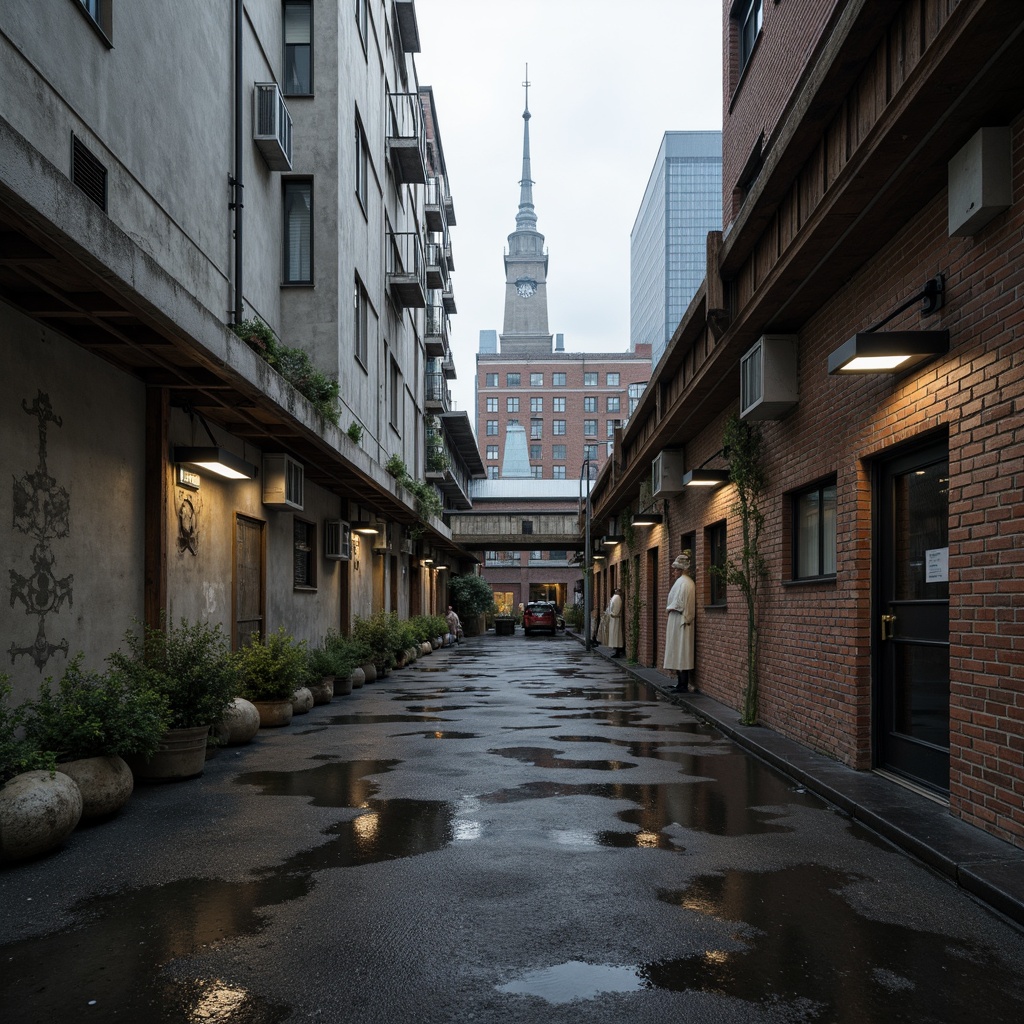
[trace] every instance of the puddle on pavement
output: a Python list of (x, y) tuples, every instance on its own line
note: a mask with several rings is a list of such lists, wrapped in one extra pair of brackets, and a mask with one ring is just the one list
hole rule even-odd
[(261, 795), (280, 796), (296, 796), (308, 798), (312, 806), (329, 807), (364, 807), (370, 798), (379, 791), (379, 785), (368, 778), (391, 771), (402, 762), (398, 760), (359, 760), (354, 761), (329, 761), (314, 768), (291, 772), (269, 771), (244, 773), (233, 779), (234, 784), (260, 787)]
[(448, 721), (447, 719), (430, 717), (422, 714), (406, 714), (376, 715), (355, 714), (334, 716), (328, 720), (331, 725), (350, 725), (387, 724), (432, 721)]
[(557, 756), (559, 752), (548, 748), (532, 747), (513, 747), (515, 748), (491, 749), (490, 753), (514, 759), (541, 768), (569, 769), (613, 771), (635, 768), (636, 764), (629, 762), (610, 760), (576, 760), (562, 759)]
[(428, 731), (424, 732), (401, 733), (394, 735), (397, 737), (412, 737), (419, 736), (428, 739), (469, 739), (478, 738), (479, 734), (468, 732), (446, 731)]
[(510, 982), (496, 987), (497, 991), (508, 994), (537, 996), (551, 1003), (564, 1003), (579, 999), (591, 999), (605, 993), (637, 991), (646, 985), (635, 967), (602, 964), (595, 965), (577, 961), (572, 961), (545, 969), (531, 971)]
[(873, 920), (860, 915), (842, 895), (843, 888), (873, 883), (869, 880), (817, 866), (804, 865), (764, 874), (734, 871), (699, 878), (685, 890), (659, 893), (660, 899), (683, 910), (737, 926), (721, 949), (709, 949), (697, 955), (642, 965), (638, 971), (652, 986), (673, 991), (701, 990), (762, 1004), (779, 1001), (812, 1000), (817, 1006), (812, 1018), (843, 1024), (861, 1024), (865, 1021), (941, 1021), (945, 1023), (1024, 1020), (1024, 983), (1018, 970), (1000, 964), (993, 951), (894, 923)]

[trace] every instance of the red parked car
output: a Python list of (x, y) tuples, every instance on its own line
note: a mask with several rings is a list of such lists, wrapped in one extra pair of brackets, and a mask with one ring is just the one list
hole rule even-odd
[(529, 635), (535, 630), (546, 630), (555, 635), (557, 627), (556, 607), (549, 602), (531, 602), (524, 608), (523, 622), (524, 634)]

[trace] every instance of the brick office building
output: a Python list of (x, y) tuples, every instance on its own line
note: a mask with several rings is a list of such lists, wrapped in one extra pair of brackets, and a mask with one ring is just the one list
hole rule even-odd
[[(721, 437), (728, 417), (739, 412), (763, 431), (767, 477), (763, 547), (768, 569), (761, 600), (759, 721), (854, 768), (879, 772), (949, 805), (952, 815), (1024, 847), (1024, 651), (1024, 575), (1021, 422), (1024, 399), (1024, 87), (1019, 58), (1024, 9), (1005, 0), (952, 4), (821, 0), (795, 5), (748, 2), (724, 4), (723, 235), (709, 235), (707, 275), (595, 488), (595, 517), (630, 518), (651, 486), (656, 525), (633, 528), (596, 578), (595, 603), (601, 604), (627, 564), (641, 598), (640, 661), (660, 664), (670, 563), (681, 547), (693, 548), (698, 597), (696, 685), (704, 692), (738, 709), (746, 673), (746, 608), (738, 588), (720, 586), (710, 567), (740, 556), (742, 535), (734, 484), (694, 489), (683, 484), (727, 470)], [(861, 373), (843, 369), (859, 356)]]

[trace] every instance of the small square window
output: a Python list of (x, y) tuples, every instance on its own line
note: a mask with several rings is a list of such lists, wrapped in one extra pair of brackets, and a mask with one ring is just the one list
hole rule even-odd
[(530, 373), (530, 385), (533, 387), (538, 387), (543, 386), (544, 382), (543, 373)]
[(566, 421), (562, 419), (554, 419), (552, 425), (552, 431), (554, 435), (566, 435)]
[(558, 480), (562, 480), (566, 479), (566, 467), (563, 465), (554, 465), (552, 468), (552, 478)]
[(552, 459), (559, 461), (564, 461), (566, 458), (566, 444), (555, 444), (552, 448)]
[(530, 409), (531, 413), (539, 413), (543, 412), (543, 398), (530, 398)]
[(543, 420), (539, 419), (531, 419), (530, 425), (531, 429), (530, 435), (531, 439), (540, 439), (543, 435)]
[(564, 413), (566, 410), (566, 399), (563, 397), (554, 397), (552, 400), (552, 411), (557, 413), (558, 412)]
[(597, 419), (586, 419), (584, 422), (584, 436), (597, 436)]
[(597, 386), (599, 381), (599, 374), (596, 372), (584, 372), (584, 386)]
[(543, 479), (543, 466), (537, 465), (533, 465), (530, 467), (531, 471), (531, 477), (534, 479)]
[(506, 401), (506, 411), (509, 413), (519, 413), (519, 397), (508, 397)]
[(563, 372), (556, 372), (552, 374), (552, 386), (557, 387), (566, 387), (567, 374)]
[(529, 447), (529, 458), (533, 461), (539, 461), (543, 458), (542, 451), (542, 446), (538, 444), (537, 445), (531, 444)]
[(499, 386), (499, 374), (495, 372), (496, 373), (487, 373), (485, 379), (485, 386), (489, 388)]
[(617, 372), (608, 372), (606, 375), (606, 382), (607, 386), (613, 386), (617, 387), (620, 386), (620, 374)]
[(500, 467), (496, 466), (489, 466), (488, 469), (488, 475), (490, 479), (500, 479)]
[(499, 452), (498, 445), (486, 445), (486, 458), (489, 460), (497, 460), (499, 457)]
[(506, 387), (520, 387), (521, 376), (520, 373), (506, 373)]
[(486, 425), (486, 434), (489, 436), (497, 436), (499, 432), (498, 429), (498, 420), (487, 420)]
[(592, 461), (596, 461), (598, 457), (598, 444), (584, 444), (584, 460), (588, 459)]
[(584, 398), (584, 406), (583, 411), (586, 413), (593, 413), (597, 411), (597, 398), (592, 396)]
[(607, 399), (607, 412), (620, 412), (620, 398), (617, 396), (609, 396)]
[(497, 397), (490, 397), (486, 399), (486, 412), (491, 413), (498, 413), (499, 410)]

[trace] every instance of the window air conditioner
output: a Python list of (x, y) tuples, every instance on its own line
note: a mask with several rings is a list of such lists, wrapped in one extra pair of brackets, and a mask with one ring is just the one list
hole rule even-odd
[(263, 455), (263, 504), (269, 507), (301, 511), (304, 506), (304, 467), (286, 454), (277, 454)]
[(392, 526), (390, 523), (386, 524), (378, 521), (379, 532), (373, 536), (373, 551), (377, 553), (384, 553), (390, 549), (392, 536)]
[(652, 463), (651, 496), (655, 498), (681, 493), (684, 489), (682, 481), (686, 468), (684, 464), (684, 451), (680, 449), (665, 449), (655, 457)]
[(333, 560), (349, 560), (351, 556), (351, 531), (349, 522), (341, 520), (325, 520), (324, 525), (324, 557)]
[(408, 538), (402, 541), (400, 551), (407, 555), (413, 555), (415, 551), (415, 541), (410, 538)]
[(740, 361), (740, 419), (755, 421), (777, 419), (798, 403), (797, 335), (767, 335), (762, 336)]
[(255, 83), (253, 97), (253, 137), (269, 168), (276, 171), (292, 170), (292, 120), (277, 83)]

